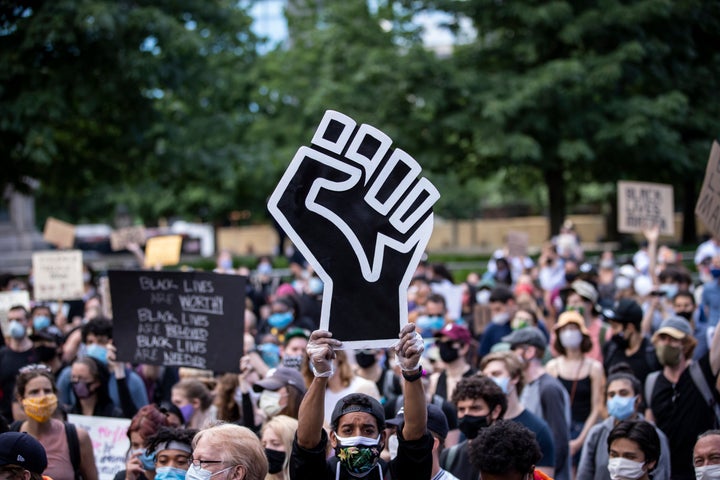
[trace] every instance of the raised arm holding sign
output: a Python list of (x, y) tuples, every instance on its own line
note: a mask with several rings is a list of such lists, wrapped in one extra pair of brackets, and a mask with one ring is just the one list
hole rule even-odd
[(269, 200), (269, 211), (325, 283), (320, 326), (343, 342), (343, 348), (387, 347), (396, 340), (402, 326), (407, 323), (407, 288), (432, 232), (433, 220), (432, 207), (439, 197), (437, 189), (425, 178), (418, 178), (422, 167), (410, 156), (401, 150), (391, 148), (391, 139), (380, 131), (368, 125), (357, 125), (351, 118), (334, 111), (327, 111), (312, 139), (312, 146), (299, 149)]

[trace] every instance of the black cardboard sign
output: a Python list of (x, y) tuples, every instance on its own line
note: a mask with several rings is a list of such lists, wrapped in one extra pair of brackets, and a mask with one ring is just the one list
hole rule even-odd
[(246, 277), (231, 275), (197, 272), (109, 271), (109, 275), (113, 314), (113, 340), (117, 348), (118, 359), (126, 362), (171, 366), (182, 366), (212, 370), (218, 372), (239, 372), (239, 360), (243, 353), (243, 341)]

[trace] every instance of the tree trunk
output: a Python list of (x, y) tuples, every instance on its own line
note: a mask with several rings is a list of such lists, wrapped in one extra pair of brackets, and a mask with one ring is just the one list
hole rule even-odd
[(549, 214), (549, 224), (550, 228), (549, 233), (549, 238), (559, 233), (560, 228), (565, 218), (566, 212), (565, 181), (563, 177), (563, 169), (559, 159), (555, 159), (556, 166), (549, 168), (543, 169), (543, 175), (548, 192)]

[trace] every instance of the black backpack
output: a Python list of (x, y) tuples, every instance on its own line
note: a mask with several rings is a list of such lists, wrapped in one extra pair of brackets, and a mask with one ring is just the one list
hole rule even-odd
[[(80, 465), (81, 459), (79, 442), (77, 430), (74, 424), (66, 422), (63, 422), (70, 454), (71, 463), (72, 463), (74, 471), (74, 476), (76, 480), (81, 480), (82, 478), (80, 470)], [(19, 432), (24, 421), (14, 421), (9, 427), (11, 431)]]

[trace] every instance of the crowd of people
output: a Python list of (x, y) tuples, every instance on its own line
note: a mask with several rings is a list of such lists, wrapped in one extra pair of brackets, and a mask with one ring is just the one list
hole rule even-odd
[[(94, 271), (86, 266), (85, 296), (77, 301), (34, 303), (30, 309), (17, 305), (7, 311), (7, 326), (0, 341), (0, 476), (7, 478), (98, 479), (95, 455), (89, 433), (67, 421), (67, 414), (129, 418), (127, 463), (115, 480), (172, 480), (212, 478), (273, 480), (335, 478), (464, 480), (489, 479), (720, 479), (720, 332), (720, 239), (712, 238), (700, 245), (689, 269), (680, 254), (659, 243), (657, 228), (645, 231), (646, 241), (634, 255), (617, 259), (612, 251), (603, 252), (595, 262), (586, 259), (572, 222), (566, 222), (561, 233), (543, 247), (538, 259), (498, 249), (485, 270), (456, 280), (444, 265), (421, 262), (408, 288), (409, 320), (391, 349), (346, 350), (331, 333), (318, 328), (324, 284), (297, 253), (290, 258), (290, 278), (273, 274), (272, 258), (263, 257), (255, 270), (235, 269), (226, 251), (218, 257), (217, 273), (248, 275), (243, 332), (236, 332), (244, 352), (236, 373), (119, 362), (116, 357), (113, 322)], [(4, 276), (2, 289), (31, 289), (32, 273), (27, 277)]]

